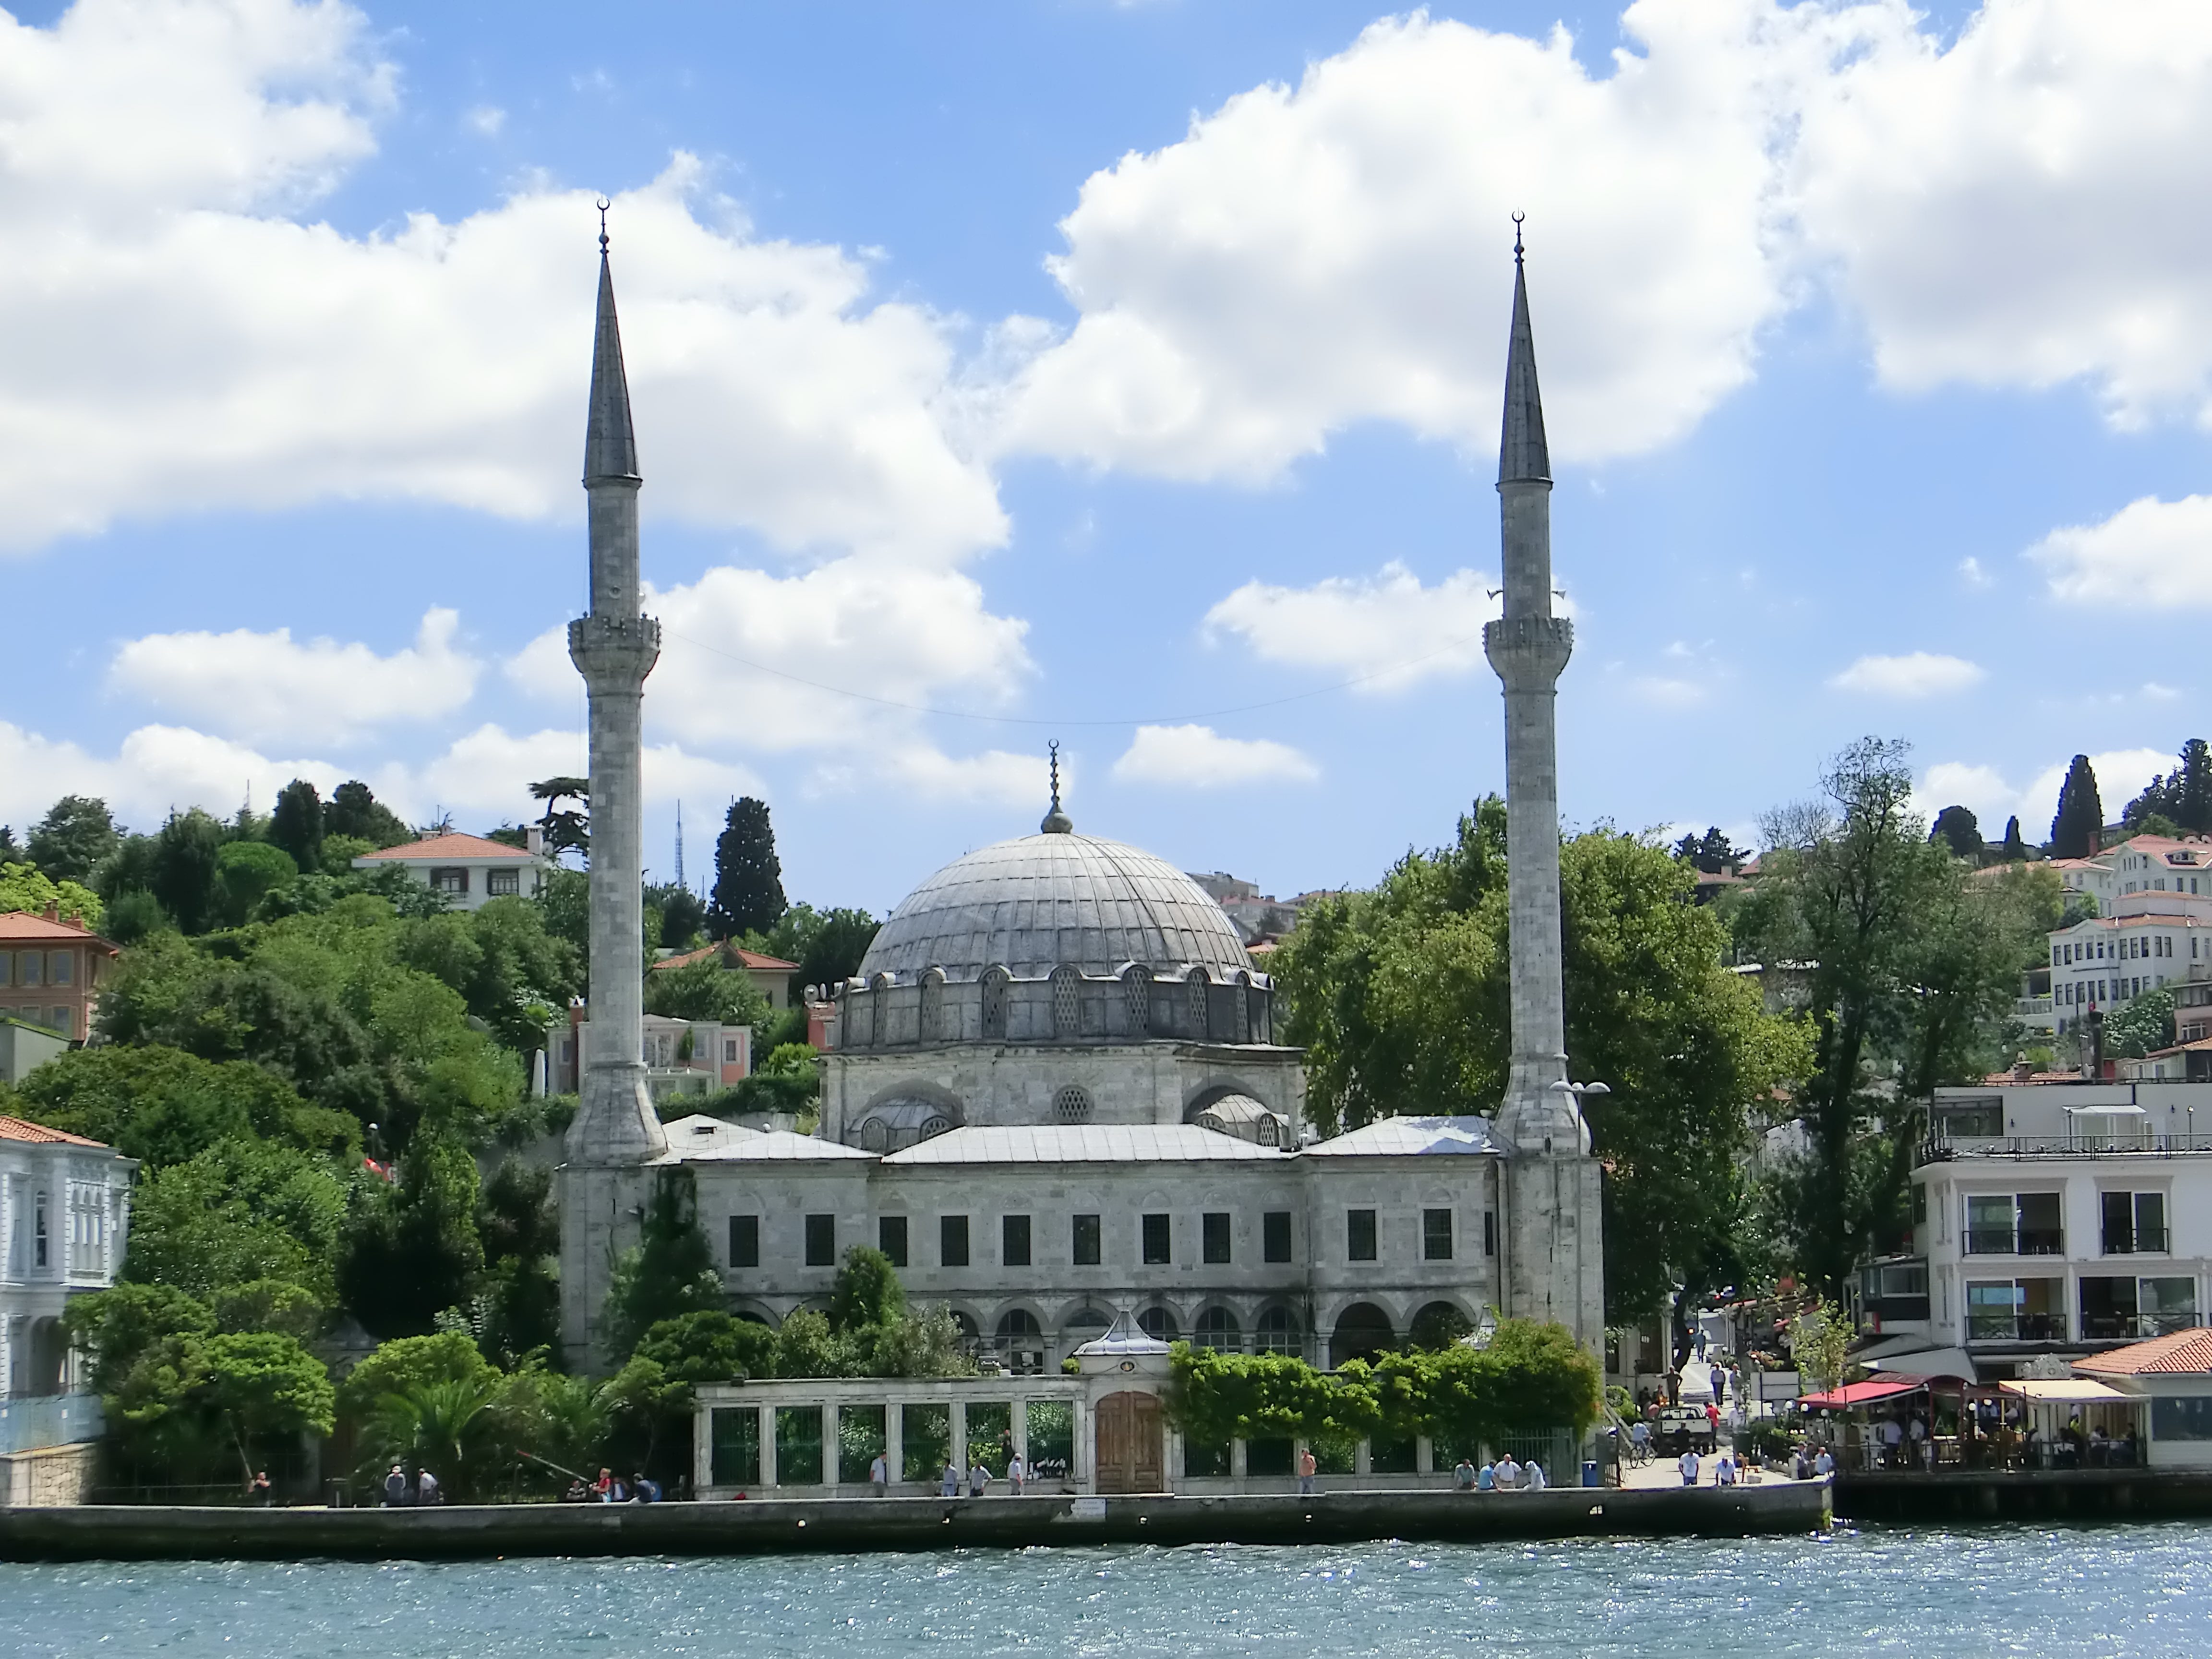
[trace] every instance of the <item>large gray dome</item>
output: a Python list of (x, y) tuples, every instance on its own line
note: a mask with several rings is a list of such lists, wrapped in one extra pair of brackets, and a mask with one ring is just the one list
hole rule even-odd
[(1005, 841), (967, 854), (932, 874), (908, 896), (878, 932), (859, 971), (863, 979), (887, 971), (907, 981), (933, 964), (954, 981), (977, 979), (992, 963), (1002, 964), (1018, 978), (1041, 977), (1065, 962), (1091, 975), (1105, 977), (1132, 961), (1166, 974), (1200, 965), (1218, 979), (1252, 966), (1237, 933), (1224, 910), (1192, 878), (1164, 860), (1120, 842), (1066, 833), (1045, 833)]

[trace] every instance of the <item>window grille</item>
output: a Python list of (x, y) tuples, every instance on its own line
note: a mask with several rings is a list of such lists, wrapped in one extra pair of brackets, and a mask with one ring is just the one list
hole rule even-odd
[(981, 1005), (982, 1035), (986, 1040), (1006, 1038), (1007, 1024), (1007, 977), (1005, 969), (994, 967), (986, 972), (981, 982)]
[(1151, 984), (1149, 973), (1140, 966), (1133, 966), (1127, 971), (1123, 981), (1126, 1008), (1127, 1031), (1131, 1037), (1147, 1035), (1150, 1021)]
[(944, 975), (940, 970), (933, 968), (926, 971), (921, 981), (919, 1038), (924, 1042), (933, 1042), (943, 1039)]
[(1070, 1085), (1060, 1089), (1054, 1097), (1054, 1121), (1061, 1125), (1081, 1125), (1091, 1122), (1093, 1109), (1092, 1102), (1085, 1091), (1079, 1086)]
[(1080, 1029), (1080, 975), (1074, 968), (1064, 964), (1053, 971), (1050, 988), (1053, 1024), (1055, 1037), (1068, 1038), (1079, 1036)]
[(1194, 1037), (1203, 1040), (1208, 1034), (1208, 1007), (1209, 981), (1203, 969), (1193, 969), (1188, 976), (1186, 991), (1191, 1033)]

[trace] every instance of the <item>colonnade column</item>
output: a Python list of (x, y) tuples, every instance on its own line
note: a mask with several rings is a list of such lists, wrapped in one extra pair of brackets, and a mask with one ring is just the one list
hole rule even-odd
[(884, 1455), (886, 1468), (886, 1492), (901, 1482), (903, 1470), (903, 1440), (902, 1429), (903, 1401), (891, 1401), (885, 1404)]
[(834, 1489), (839, 1483), (841, 1476), (838, 1452), (839, 1407), (834, 1403), (825, 1403), (822, 1407), (822, 1474), (824, 1486)]
[(759, 1449), (760, 1483), (764, 1488), (775, 1488), (778, 1484), (775, 1437), (775, 1407), (764, 1405), (758, 1408), (760, 1413)]

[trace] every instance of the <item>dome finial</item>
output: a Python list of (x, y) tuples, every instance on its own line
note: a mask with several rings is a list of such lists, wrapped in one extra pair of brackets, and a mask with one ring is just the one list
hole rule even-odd
[(1059, 743), (1054, 739), (1049, 744), (1051, 800), (1049, 811), (1040, 824), (1040, 834), (1072, 834), (1073, 826), (1072, 821), (1061, 806), (1058, 758)]

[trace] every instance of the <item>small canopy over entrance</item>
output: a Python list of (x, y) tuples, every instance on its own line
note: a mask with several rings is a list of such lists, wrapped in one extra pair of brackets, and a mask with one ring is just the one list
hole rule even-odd
[(1865, 1382), (1844, 1385), (1832, 1390), (1802, 1396), (1798, 1404), (1805, 1407), (1842, 1410), (1899, 1397), (1925, 1389), (1925, 1379), (1880, 1376)]

